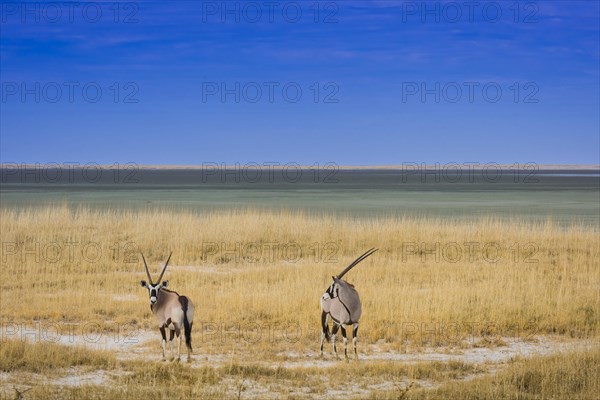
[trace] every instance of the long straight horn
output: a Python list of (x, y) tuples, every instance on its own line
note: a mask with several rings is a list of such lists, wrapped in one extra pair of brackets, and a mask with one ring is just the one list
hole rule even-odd
[(150, 284), (153, 284), (152, 278), (151, 278), (146, 261), (144, 256), (142, 252), (141, 254), (144, 264), (148, 279)]
[(343, 270), (336, 278), (340, 279), (349, 271), (355, 266), (369, 256), (378, 250), (379, 249), (373, 248), (372, 248), (366, 252), (359, 257)]
[(173, 252), (171, 252), (164, 266), (160, 276), (157, 282), (157, 284), (160, 283), (165, 272), (168, 264), (170, 260), (172, 253)]

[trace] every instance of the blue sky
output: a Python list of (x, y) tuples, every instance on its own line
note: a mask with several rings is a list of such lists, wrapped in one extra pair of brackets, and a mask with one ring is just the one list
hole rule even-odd
[(2, 1), (1, 52), (0, 153), (1, 162), (76, 162), (164, 164), (295, 162), (302, 164), (333, 162), (350, 165), (400, 164), (404, 162), (517, 162), (598, 164), (600, 148), (600, 10), (598, 1), (509, 1), (458, 2), (356, 1), (321, 1), (315, 9), (315, 1), (279, 1), (277, 6), (266, 1), (157, 1), (120, 3), (115, 15), (115, 3), (23, 3)]

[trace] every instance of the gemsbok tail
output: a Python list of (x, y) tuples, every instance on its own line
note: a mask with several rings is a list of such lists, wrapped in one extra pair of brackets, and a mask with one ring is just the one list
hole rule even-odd
[(329, 328), (328, 324), (327, 317), (328, 314), (324, 311), (322, 311), (321, 320), (323, 334), (325, 335), (325, 338), (328, 342), (330, 339), (330, 335)]
[(186, 345), (189, 350), (192, 351), (191, 334), (192, 326), (188, 318), (187, 314), (188, 310), (188, 298), (185, 296), (181, 296), (180, 299), (181, 306), (184, 314), (184, 332)]

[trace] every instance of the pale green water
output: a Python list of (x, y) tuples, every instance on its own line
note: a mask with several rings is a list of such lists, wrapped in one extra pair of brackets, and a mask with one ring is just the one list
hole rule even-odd
[(538, 220), (550, 219), (562, 223), (580, 222), (600, 226), (600, 177), (596, 171), (570, 173), (566, 171), (538, 172), (532, 180), (523, 182), (523, 177), (516, 178), (508, 172), (495, 182), (477, 176), (471, 181), (465, 178), (453, 183), (444, 178), (437, 182), (434, 177), (426, 177), (424, 183), (419, 176), (405, 176), (393, 171), (338, 171), (333, 178), (325, 182), (306, 171), (301, 179), (263, 179), (256, 182), (232, 175), (223, 181), (222, 177), (204, 176), (199, 171), (179, 170), (141, 170), (136, 177), (137, 182), (115, 183), (110, 174), (97, 182), (86, 182), (82, 179), (55, 183), (42, 179), (37, 183), (31, 176), (3, 175), (0, 190), (0, 206), (4, 208), (36, 207), (48, 204), (66, 203), (73, 207), (84, 206), (103, 208), (168, 208), (192, 210), (201, 212), (216, 209), (262, 208), (277, 209), (298, 209), (310, 212), (342, 213), (359, 216), (386, 215), (403, 215), (472, 218), (490, 215), (501, 217), (515, 217)]

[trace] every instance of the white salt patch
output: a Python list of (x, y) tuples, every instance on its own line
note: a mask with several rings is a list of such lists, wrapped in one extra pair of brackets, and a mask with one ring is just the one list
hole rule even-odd
[[(124, 359), (135, 358), (136, 354), (140, 355), (144, 353), (144, 348), (151, 340), (156, 340), (157, 351), (160, 351), (160, 334), (158, 330), (155, 332), (130, 329), (119, 333), (115, 332), (104, 333), (94, 332), (90, 329), (86, 329), (80, 326), (75, 326), (70, 329), (58, 324), (39, 324), (34, 327), (30, 327), (19, 329), (16, 333), (3, 331), (2, 334), (2, 339), (24, 340), (30, 343), (50, 343), (67, 346), (80, 346), (91, 350), (110, 351), (114, 353), (119, 358)], [(82, 331), (86, 334), (74, 334)]]
[(87, 373), (81, 374), (77, 373), (80, 372), (75, 368), (69, 368), (69, 375), (61, 378), (55, 379), (50, 381), (51, 384), (59, 386), (66, 386), (75, 387), (87, 385), (102, 385), (108, 382), (112, 375), (104, 370), (99, 370)]
[[(378, 345), (369, 346), (365, 355), (361, 355), (359, 350), (359, 359), (365, 361), (397, 361), (412, 364), (424, 362), (446, 362), (455, 361), (473, 364), (502, 363), (519, 356), (528, 358), (543, 355), (549, 355), (569, 351), (591, 349), (599, 347), (597, 342), (592, 340), (567, 340), (541, 336), (535, 338), (536, 342), (527, 342), (512, 338), (502, 338), (507, 345), (494, 348), (476, 348), (460, 350), (460, 354), (448, 354), (446, 349), (427, 349), (417, 352), (402, 353), (393, 351), (381, 351)], [(277, 364), (287, 368), (320, 367), (332, 367), (343, 361), (343, 348), (339, 354), (341, 359), (337, 359), (330, 353), (326, 353), (322, 359), (317, 353), (300, 354), (294, 352), (278, 353), (277, 355), (290, 359)]]
[(127, 295), (114, 295), (110, 298), (114, 301), (129, 302), (136, 302), (140, 300), (140, 297), (135, 295), (129, 294), (125, 294)]

